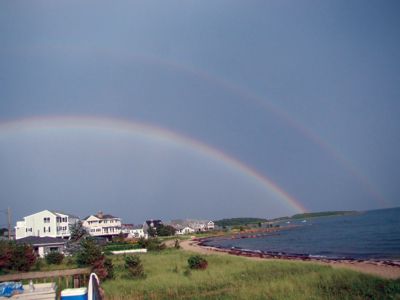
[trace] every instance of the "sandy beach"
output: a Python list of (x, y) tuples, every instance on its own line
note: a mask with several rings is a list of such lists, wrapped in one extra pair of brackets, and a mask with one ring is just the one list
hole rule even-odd
[[(329, 265), (335, 268), (346, 268), (361, 272), (378, 276), (389, 279), (395, 279), (400, 278), (400, 266), (396, 266), (388, 265), (382, 262), (372, 261), (336, 261), (324, 260), (312, 259), (305, 261), (300, 259), (276, 258), (265, 258), (250, 256), (243, 256), (248, 259), (259, 260), (289, 260), (293, 261), (293, 260), (305, 263), (314, 263), (326, 265)], [(242, 256), (238, 252), (234, 254), (230, 253), (226, 250), (221, 249), (212, 247), (200, 246), (198, 240), (188, 240), (184, 241), (181, 241), (180, 246), (185, 250), (199, 253), (205, 255), (213, 254), (222, 255), (235, 255)]]

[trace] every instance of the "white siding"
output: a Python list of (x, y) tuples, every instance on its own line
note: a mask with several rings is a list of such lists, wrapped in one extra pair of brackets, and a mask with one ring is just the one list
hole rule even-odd
[(43, 211), (24, 217), (24, 221), (18, 221), (15, 228), (16, 230), (16, 239), (18, 239), (29, 236), (36, 236), (43, 237), (47, 236), (52, 237), (70, 237), (69, 225), (78, 219), (72, 218), (70, 219), (68, 215), (58, 213), (54, 213), (48, 210), (43, 210)]

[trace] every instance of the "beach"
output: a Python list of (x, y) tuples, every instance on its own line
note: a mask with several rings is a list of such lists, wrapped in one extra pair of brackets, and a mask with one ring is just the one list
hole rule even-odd
[(385, 261), (367, 260), (335, 260), (311, 258), (307, 258), (307, 260), (301, 258), (291, 257), (264, 257), (256, 256), (253, 252), (253, 254), (238, 250), (234, 251), (227, 249), (223, 249), (214, 247), (204, 246), (201, 245), (201, 240), (197, 239), (193, 239), (191, 240), (186, 240), (181, 242), (180, 245), (184, 250), (195, 252), (204, 255), (216, 254), (219, 255), (233, 255), (242, 256), (248, 259), (257, 260), (272, 260), (301, 261), (305, 263), (313, 263), (332, 266), (334, 268), (345, 268), (368, 274), (374, 275), (388, 279), (395, 279), (400, 278), (400, 265), (395, 262), (389, 263)]

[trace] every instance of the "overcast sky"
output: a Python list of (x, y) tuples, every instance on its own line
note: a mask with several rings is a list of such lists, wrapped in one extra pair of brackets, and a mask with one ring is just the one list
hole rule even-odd
[[(140, 223), (148, 218), (215, 218), (241, 216), (275, 217), (296, 213), (297, 209), (265, 183), (266, 178), (310, 211), (384, 208), (400, 205), (400, 22), (398, 1), (280, 1), (1, 1), (0, 9), (0, 209), (11, 206), (14, 220), (43, 209), (59, 210), (83, 216), (100, 210), (122, 217), (124, 222)], [(77, 115), (81, 118), (107, 118), (111, 122), (121, 120), (159, 129), (161, 134), (140, 134), (140, 127), (129, 133), (112, 130), (99, 121), (93, 127), (82, 125), (71, 128)], [(208, 147), (206, 151), (200, 151), (196, 145), (161, 136), (164, 130)], [(36, 128), (32, 118), (48, 120), (45, 129)], [(263, 183), (245, 169), (250, 169), (265, 177)], [(72, 118), (62, 127), (58, 118)], [(5, 126), (9, 122), (20, 123), (11, 128)], [(0, 214), (0, 225), (4, 225), (6, 218)]]

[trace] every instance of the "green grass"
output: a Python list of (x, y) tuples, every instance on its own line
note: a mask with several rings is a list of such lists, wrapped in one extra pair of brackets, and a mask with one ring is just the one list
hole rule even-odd
[(149, 253), (141, 255), (146, 277), (142, 279), (129, 279), (126, 271), (123, 267), (124, 256), (112, 256), (115, 267), (116, 279), (106, 281), (102, 284), (108, 299), (400, 299), (400, 280), (387, 280), (343, 269), (334, 269), (329, 266), (323, 266), (310, 263), (278, 261), (254, 261), (240, 257), (213, 255), (206, 256), (210, 266), (205, 270), (187, 270), (187, 260), (192, 253), (181, 250), (168, 249), (159, 253)]

